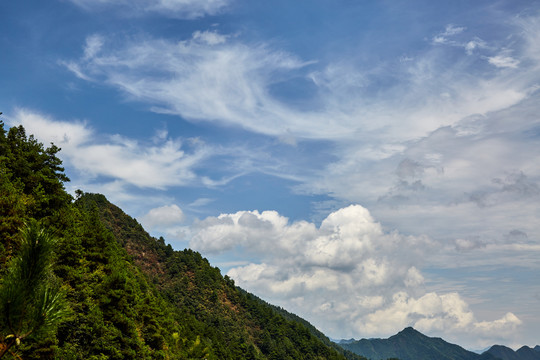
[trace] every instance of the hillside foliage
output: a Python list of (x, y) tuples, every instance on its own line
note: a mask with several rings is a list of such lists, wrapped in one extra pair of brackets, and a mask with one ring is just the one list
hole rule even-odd
[[(23, 250), (24, 224), (37, 224), (55, 239), (47, 271), (36, 288), (46, 289), (45, 284), (53, 284), (63, 300), (61, 318), (45, 331), (20, 338), (4, 358), (42, 359), (236, 359), (355, 359), (363, 358), (336, 347), (321, 333), (304, 321), (268, 304), (238, 287), (198, 253), (189, 249), (177, 252), (161, 238), (157, 239), (150, 236), (137, 221), (109, 202), (103, 195), (78, 192), (76, 200), (65, 191), (64, 183), (69, 180), (57, 155), (60, 149), (54, 145), (44, 147), (21, 126), (8, 129), (0, 121), (0, 287), (7, 286), (14, 267)], [(0, 349), (11, 341), (10, 332), (0, 327)]]

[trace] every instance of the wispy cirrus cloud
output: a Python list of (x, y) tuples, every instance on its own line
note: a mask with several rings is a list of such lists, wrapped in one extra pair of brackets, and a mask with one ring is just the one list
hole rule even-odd
[[(191, 39), (178, 42), (155, 39), (148, 39), (135, 42), (117, 51), (110, 48), (104, 48), (91, 59), (84, 57), (79, 61), (65, 61), (65, 66), (81, 78), (105, 82), (121, 90), (132, 99), (146, 101), (153, 105), (153, 111), (176, 114), (193, 121), (213, 121), (225, 124), (234, 124), (259, 133), (278, 135), (287, 134), (291, 123), (288, 119), (295, 118), (297, 114), (286, 106), (272, 98), (269, 91), (271, 85), (288, 76), (288, 72), (301, 69), (309, 64), (288, 53), (272, 50), (263, 44), (251, 47), (236, 41), (226, 42), (228, 36), (208, 31), (202, 32), (196, 31)], [(317, 129), (318, 115), (312, 112), (299, 119), (307, 128), (310, 123)], [(299, 127), (295, 125), (293, 131), (300, 131)], [(89, 45), (87, 40), (85, 54)]]
[[(449, 65), (446, 60), (447, 54), (439, 50), (448, 42), (440, 42), (432, 49), (416, 55), (413, 61), (379, 64), (371, 69), (349, 61), (321, 64), (311, 60), (302, 60), (292, 54), (278, 50), (264, 44), (245, 44), (233, 36), (220, 34), (216, 31), (195, 31), (191, 39), (176, 41), (158, 39), (138, 39), (113, 48), (114, 39), (94, 35), (87, 39), (84, 56), (78, 60), (64, 61), (64, 65), (82, 79), (104, 82), (122, 91), (131, 99), (151, 103), (153, 111), (176, 114), (191, 121), (208, 121), (239, 126), (254, 132), (280, 137), (288, 136), (334, 140), (362, 136), (372, 143), (393, 141), (397, 143), (424, 136), (442, 126), (454, 124), (468, 116), (495, 111), (514, 105), (528, 96), (537, 76), (526, 69), (520, 74), (505, 72), (488, 72), (487, 66), (494, 65), (502, 70), (515, 69), (520, 62), (518, 56), (487, 55), (480, 52), (474, 56), (466, 55), (458, 62)], [(292, 102), (276, 97), (272, 89), (276, 86), (283, 86), (295, 79), (303, 80), (303, 86), (314, 94), (308, 101), (312, 106), (312, 110), (297, 109)], [(474, 39), (462, 44), (469, 54), (479, 47), (488, 47), (485, 41)], [(462, 33), (465, 28), (450, 26), (440, 36), (451, 36)], [(475, 68), (482, 59), (487, 59), (483, 72)], [(102, 47), (98, 53), (96, 44)]]
[(177, 18), (192, 19), (202, 17), (206, 15), (214, 15), (220, 12), (230, 4), (232, 0), (158, 0), (154, 1), (150, 0), (134, 0), (130, 1), (126, 0), (69, 0), (76, 5), (88, 11), (118, 9), (123, 15), (134, 16), (140, 16), (144, 14), (153, 13), (168, 17)]
[(437, 44), (442, 44), (455, 43), (450, 38), (456, 35), (461, 33), (466, 30), (466, 27), (461, 26), (457, 26), (453, 24), (448, 24), (445, 29), (445, 30), (439, 33), (435, 36), (433, 37), (432, 41)]

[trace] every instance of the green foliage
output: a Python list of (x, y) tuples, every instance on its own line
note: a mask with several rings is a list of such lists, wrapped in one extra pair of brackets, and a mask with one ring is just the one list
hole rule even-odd
[(6, 276), (2, 280), (0, 291), (0, 358), (14, 345), (19, 345), (21, 341), (31, 336), (38, 337), (51, 331), (67, 314), (64, 297), (64, 293), (51, 274), (51, 265), (53, 250), (55, 243), (54, 238), (40, 227), (35, 220), (30, 222), (23, 231), (19, 254), (11, 260)]
[(63, 173), (62, 162), (55, 154), (61, 149), (53, 145), (45, 149), (42, 144), (36, 141), (33, 136), (27, 137), (23, 126), (13, 127), (6, 131), (3, 122), (0, 120), (0, 274), (16, 246), (14, 238), (25, 221), (31, 218), (41, 220), (44, 225), (61, 224), (61, 215), (71, 201), (71, 196), (65, 192), (63, 182), (68, 181), (68, 177)]
[(175, 330), (175, 326), (166, 317), (166, 306), (148, 284), (146, 279), (134, 265), (114, 237), (101, 223), (94, 209), (88, 209), (78, 203), (74, 208), (76, 226), (71, 229), (72, 235), (62, 241), (63, 245), (55, 271), (69, 286), (68, 298), (75, 310), (75, 316), (61, 325), (58, 334), (60, 358), (98, 358), (102, 355), (109, 359), (125, 359), (138, 358), (142, 359), (165, 358), (166, 336)]
[(341, 349), (336, 350), (330, 341), (308, 323), (293, 315), (272, 306), (235, 286), (234, 281), (227, 276), (222, 276), (218, 268), (213, 267), (198, 253), (189, 249), (174, 251), (164, 244), (164, 240), (150, 237), (135, 220), (125, 214), (99, 194), (83, 194), (78, 200), (87, 208), (94, 206), (99, 209), (100, 217), (105, 226), (111, 230), (131, 255), (137, 265), (157, 287), (162, 295), (177, 308), (176, 319), (182, 326), (183, 345), (199, 337), (201, 342), (208, 344), (214, 355), (222, 359), (364, 359), (359, 356)]
[(27, 208), (32, 204), (33, 200), (30, 196), (24, 194), (21, 188), (14, 185), (11, 181), (7, 173), (7, 169), (0, 167), (0, 255), (0, 275), (2, 271), (3, 265), (7, 263), (14, 249), (16, 242), (16, 237), (19, 230), (27, 219)]
[(61, 149), (52, 144), (47, 149), (31, 135), (27, 138), (25, 130), (22, 126), (13, 127), (6, 133), (0, 121), (0, 168), (4, 170), (13, 183), (27, 195), (32, 196), (34, 200), (29, 209), (31, 215), (39, 219), (52, 215), (71, 201), (71, 196), (65, 192), (63, 182), (70, 180), (63, 172), (62, 162), (56, 155)]

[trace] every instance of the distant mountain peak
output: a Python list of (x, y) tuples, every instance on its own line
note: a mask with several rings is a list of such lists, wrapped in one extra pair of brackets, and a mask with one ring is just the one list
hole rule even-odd
[(403, 330), (398, 333), (399, 334), (415, 334), (424, 335), (412, 327), (409, 326), (409, 327), (404, 328)]
[(535, 351), (538, 346), (534, 349), (527, 346), (522, 347), (516, 351), (508, 347), (501, 345), (493, 345), (487, 352), (502, 360), (540, 360), (540, 351)]
[(457, 345), (451, 344), (439, 338), (428, 337), (410, 326), (403, 329), (403, 330), (387, 339), (363, 339), (353, 342), (338, 344), (348, 350), (371, 359), (379, 359), (398, 358), (402, 360), (415, 360), (419, 359), (426, 360), (480, 360), (480, 355), (468, 351)]
[(366, 357), (373, 360), (392, 358), (398, 358), (402, 360), (415, 360), (419, 359), (426, 360), (540, 360), (540, 345), (535, 346), (535, 349), (525, 346), (516, 351), (508, 347), (501, 345), (494, 345), (480, 354), (465, 349), (457, 345), (449, 343), (440, 338), (427, 336), (412, 327), (407, 327), (396, 334), (386, 339), (366, 339), (356, 340), (352, 339), (348, 340), (342, 340), (338, 342), (340, 346), (352, 352)]
[(389, 338), (389, 339), (396, 338), (404, 337), (409, 338), (426, 338), (428, 337), (412, 327), (406, 327), (401, 331)]
[(418, 331), (414, 329), (415, 328), (409, 326), (409, 327), (404, 328), (401, 332), (418, 332)]

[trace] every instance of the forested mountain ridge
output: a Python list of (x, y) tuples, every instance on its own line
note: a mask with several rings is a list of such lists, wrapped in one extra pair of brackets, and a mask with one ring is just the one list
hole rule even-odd
[(540, 347), (536, 346), (534, 349), (527, 346), (522, 347), (516, 351), (512, 349), (505, 346), (499, 345), (494, 345), (485, 352), (493, 355), (502, 360), (540, 360)]
[(408, 327), (397, 334), (387, 339), (372, 339), (350, 340), (339, 342), (340, 346), (357, 354), (360, 354), (372, 360), (384, 359), (391, 358), (403, 360), (445, 360), (497, 360), (497, 358), (491, 354), (485, 353), (481, 355), (468, 351), (457, 345), (449, 343), (440, 338), (429, 337), (420, 333), (411, 327)]
[[(19, 332), (10, 320), (14, 318), (9, 296), (4, 296), (0, 305), (0, 356), (5, 352), (4, 358), (47, 359), (358, 359), (362, 357), (334, 348), (326, 337), (284, 311), (269, 305), (252, 295), (236, 287), (231, 279), (225, 277), (198, 253), (191, 250), (175, 251), (161, 239), (151, 238), (138, 223), (106, 200), (103, 195), (78, 192), (76, 201), (64, 190), (64, 182), (69, 180), (64, 173), (61, 160), (56, 155), (60, 149), (52, 145), (46, 149), (20, 126), (7, 130), (0, 121), (0, 291), (7, 289), (14, 270), (21, 262), (21, 229), (28, 223), (37, 223), (43, 231), (55, 238), (54, 257), (45, 267), (50, 270), (41, 280), (58, 286), (66, 308), (60, 321), (45, 332)], [(37, 322), (31, 325), (37, 328), (41, 325)]]
[(344, 348), (373, 360), (388, 358), (398, 358), (401, 360), (415, 360), (419, 359), (426, 360), (448, 359), (455, 360), (540, 360), (540, 346), (536, 346), (534, 349), (527, 346), (524, 346), (515, 351), (505, 346), (495, 345), (480, 354), (466, 350), (458, 345), (449, 343), (440, 338), (426, 336), (409, 326), (397, 334), (386, 339), (380, 339), (342, 340), (337, 343)]

